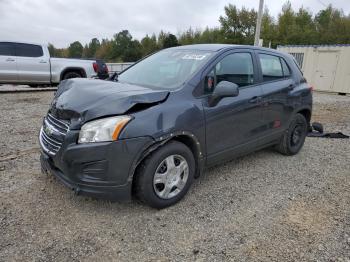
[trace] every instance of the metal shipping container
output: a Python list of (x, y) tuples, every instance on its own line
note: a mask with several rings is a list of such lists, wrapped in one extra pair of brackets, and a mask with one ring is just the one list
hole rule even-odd
[(295, 45), (279, 46), (276, 48), (280, 51), (288, 53), (294, 56), (309, 83), (313, 85), (314, 89), (322, 91), (342, 93), (350, 93), (350, 44), (345, 45)]

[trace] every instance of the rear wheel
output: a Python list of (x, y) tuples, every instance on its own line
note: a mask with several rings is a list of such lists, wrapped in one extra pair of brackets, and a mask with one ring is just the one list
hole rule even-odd
[(301, 114), (297, 113), (293, 118), (288, 128), (283, 135), (279, 143), (276, 147), (277, 151), (278, 151), (283, 154), (288, 155), (294, 155), (298, 153), (304, 144), (308, 129), (308, 125), (306, 120), (304, 116)]
[(195, 170), (195, 161), (192, 152), (188, 147), (181, 143), (176, 141), (170, 142), (153, 153), (143, 161), (137, 171), (135, 179), (135, 192), (138, 198), (145, 203), (155, 208), (164, 208), (174, 204), (184, 197), (193, 182)]
[(72, 72), (68, 72), (64, 74), (63, 79), (64, 80), (74, 78), (80, 78), (82, 77), (80, 73), (73, 71)]

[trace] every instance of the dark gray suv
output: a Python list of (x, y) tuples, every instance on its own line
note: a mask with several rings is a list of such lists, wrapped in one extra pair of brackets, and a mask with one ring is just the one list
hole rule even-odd
[(308, 131), (312, 108), (312, 92), (295, 61), (290, 55), (268, 49), (249, 46), (219, 45), (193, 45), (166, 49), (145, 58), (109, 81), (82, 79), (65, 80), (60, 84), (41, 129), (39, 139), (42, 150), (41, 161), (43, 171), (52, 174), (77, 193), (113, 200), (130, 199), (133, 195), (152, 207), (163, 208), (178, 202), (186, 193), (194, 179), (200, 177), (206, 167), (212, 166), (259, 149), (272, 146), (285, 155), (294, 155), (301, 149)]

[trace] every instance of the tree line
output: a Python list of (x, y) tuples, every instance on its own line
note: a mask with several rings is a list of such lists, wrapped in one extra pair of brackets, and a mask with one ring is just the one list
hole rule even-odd
[[(89, 43), (84, 46), (78, 41), (73, 42), (66, 48), (58, 49), (49, 43), (49, 49), (52, 56), (59, 57), (86, 58), (93, 58), (102, 59), (108, 62), (129, 62), (136, 61), (143, 57), (160, 49), (181, 45), (206, 43), (245, 44), (250, 45), (254, 43), (255, 26), (257, 17), (257, 10), (243, 7), (240, 9), (234, 5), (230, 4), (224, 8), (224, 15), (219, 17), (220, 26), (214, 28), (196, 29), (191, 28), (176, 35), (169, 32), (162, 31), (157, 35), (147, 35), (140, 40), (134, 39), (128, 30), (124, 30), (114, 35), (112, 39), (101, 39), (93, 38)], [(314, 15), (309, 10), (302, 7), (297, 10), (293, 10), (289, 1), (283, 5), (282, 9), (276, 18), (271, 15), (266, 7), (262, 18), (261, 37), (263, 40), (263, 46), (275, 48), (277, 45), (294, 44), (350, 44), (350, 14), (346, 14), (340, 9), (335, 8), (331, 5)]]

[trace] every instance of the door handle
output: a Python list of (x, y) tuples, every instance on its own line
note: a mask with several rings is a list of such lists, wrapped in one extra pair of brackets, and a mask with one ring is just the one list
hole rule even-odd
[(262, 98), (258, 96), (255, 96), (249, 100), (249, 103), (260, 103), (262, 100)]
[(9, 62), (14, 62), (16, 60), (12, 58), (7, 58), (6, 61)]
[(43, 60), (42, 60), (38, 63), (47, 63), (47, 61)]

